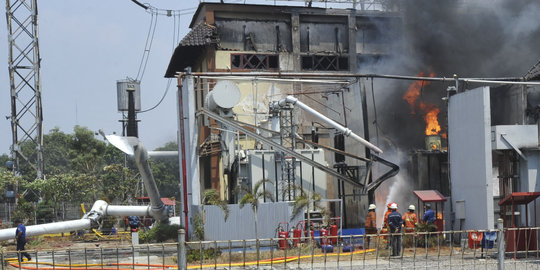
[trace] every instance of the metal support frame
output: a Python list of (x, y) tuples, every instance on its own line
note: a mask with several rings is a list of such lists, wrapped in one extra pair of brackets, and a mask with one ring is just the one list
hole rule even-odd
[[(288, 200), (290, 201), (295, 199), (295, 194), (291, 198), (291, 193), (296, 191), (290, 187), (295, 186), (296, 182), (295, 180), (296, 158), (287, 156), (284, 152), (281, 152), (281, 177), (279, 185), (280, 191), (281, 189), (282, 200)], [(295, 147), (295, 128), (293, 118), (293, 108), (283, 108), (279, 111), (280, 121), (280, 135), (281, 145), (294, 151)]]
[(283, 152), (297, 159), (301, 160), (307, 164), (315, 167), (335, 177), (343, 180), (355, 186), (363, 187), (363, 185), (357, 182), (349, 177), (345, 175), (340, 174), (333, 170), (308, 158), (277, 143), (267, 138), (257, 134), (246, 128), (234, 121), (231, 121), (216, 114), (207, 110), (201, 110), (201, 113), (206, 115), (216, 120), (221, 122), (226, 123), (236, 130), (240, 131), (244, 133), (257, 139), (258, 140), (271, 146), (275, 149)]
[[(14, 170), (20, 173), (20, 158), (29, 164), (36, 171), (37, 178), (43, 178), (43, 136), (40, 67), (40, 60), (38, 41), (37, 0), (6, 0), (6, 12), (8, 31), (9, 53), (8, 64), (10, 79), (12, 139), (11, 154), (15, 162)], [(28, 155), (23, 154), (21, 145), (28, 142), (32, 146), (33, 152)]]

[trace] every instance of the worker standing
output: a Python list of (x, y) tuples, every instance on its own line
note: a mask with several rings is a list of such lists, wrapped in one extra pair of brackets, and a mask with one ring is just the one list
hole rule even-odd
[(390, 241), (391, 241), (392, 252), (392, 256), (399, 256), (401, 249), (401, 228), (403, 224), (403, 220), (401, 214), (397, 210), (397, 203), (392, 203), (390, 207), (392, 212), (388, 215), (389, 233), (391, 233)]
[(403, 216), (403, 218), (405, 230), (406, 233), (414, 232), (416, 229), (416, 228), (418, 221), (417, 216), (415, 212), (415, 207), (414, 205), (410, 205), (408, 208), (408, 212), (406, 212)]
[(436, 230), (436, 228), (434, 224), (435, 220), (435, 213), (431, 208), (431, 206), (428, 202), (425, 206), (425, 211), (424, 215), (423, 220), (427, 225), (427, 229), (431, 232)]
[(31, 256), (26, 252), (25, 253), (26, 235), (26, 228), (23, 222), (22, 222), (18, 219), (16, 219), (15, 222), (17, 225), (15, 237), (16, 239), (16, 245), (17, 243), (16, 249), (19, 253), (18, 254), (18, 259), (19, 263), (22, 262), (23, 258), (21, 257), (26, 257), (29, 261), (31, 260)]
[(370, 204), (368, 208), (368, 213), (366, 217), (365, 230), (365, 231), (368, 236), (366, 237), (367, 243), (367, 247), (369, 250), (371, 237), (370, 235), (375, 234), (377, 233), (376, 220), (376, 212), (375, 214), (376, 205), (374, 204)]

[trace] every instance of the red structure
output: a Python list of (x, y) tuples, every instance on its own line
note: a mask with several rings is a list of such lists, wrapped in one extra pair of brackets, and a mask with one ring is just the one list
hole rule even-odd
[[(513, 192), (499, 202), (499, 206), (501, 206), (501, 213), (503, 213), (504, 226), (509, 229), (505, 231), (506, 252), (514, 252), (514, 257), (516, 257), (516, 252), (519, 251), (537, 250), (537, 231), (529, 227), (528, 212), (528, 204), (534, 201), (534, 206), (535, 218), (534, 227), (536, 227), (536, 199), (540, 196), (540, 192)], [(525, 205), (525, 226), (520, 227), (516, 227), (516, 219), (515, 215), (516, 205)], [(512, 212), (508, 215), (509, 210)]]
[[(420, 202), (422, 202), (422, 206), (417, 213), (419, 222), (423, 217), (423, 212), (420, 212), (420, 209), (424, 209), (424, 205), (427, 203), (433, 204), (432, 209), (435, 211), (436, 215), (434, 224), (436, 225), (438, 231), (444, 231), (444, 219), (443, 208), (444, 210), (443, 204), (447, 199), (441, 193), (436, 190), (418, 190), (412, 192), (417, 196), (418, 200), (418, 206), (420, 206)], [(440, 207), (440, 213), (439, 210), (439, 205)]]

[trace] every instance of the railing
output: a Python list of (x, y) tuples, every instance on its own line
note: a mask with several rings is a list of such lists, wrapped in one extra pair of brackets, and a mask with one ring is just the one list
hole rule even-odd
[[(133, 269), (171, 269), (178, 268), (178, 259), (185, 255), (188, 269), (431, 269), (505, 269), (522, 269), (539, 268), (540, 264), (537, 233), (540, 227), (532, 228), (512, 228), (501, 230), (419, 232), (392, 234), (358, 235), (288, 238), (253, 239), (220, 241), (201, 241), (159, 244), (111, 246), (110, 244), (96, 242), (86, 244), (86, 248), (35, 250), (28, 251), (33, 260), (18, 264), (16, 251), (5, 251), (0, 254), (3, 261), (2, 269), (104, 269), (108, 270)], [(399, 252), (393, 253), (392, 241), (396, 241)], [(486, 235), (487, 241), (479, 240)]]

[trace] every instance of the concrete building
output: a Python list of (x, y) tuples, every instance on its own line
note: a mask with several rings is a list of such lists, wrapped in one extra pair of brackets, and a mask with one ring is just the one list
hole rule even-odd
[[(395, 40), (400, 39), (401, 16), (398, 12), (382, 11), (281, 6), (211, 3), (200, 3), (190, 25), (191, 30), (180, 43), (171, 59), (165, 77), (172, 77), (190, 67), (193, 72), (252, 72), (300, 72), (333, 74), (356, 73), (361, 67), (370, 65), (395, 51)], [(281, 80), (235, 80), (240, 92), (239, 102), (232, 109), (236, 121), (263, 128), (272, 129), (272, 122), (275, 115), (268, 106), (290, 94), (356, 133), (369, 139), (369, 133), (364, 127), (362, 104), (362, 91), (360, 83), (325, 77), (325, 81)], [(198, 126), (198, 138), (199, 171), (201, 191), (208, 188), (214, 188), (220, 191), (223, 197), (233, 203), (238, 199), (234, 191), (235, 187), (243, 184), (250, 186), (261, 177), (269, 177), (284, 181), (283, 164), (291, 161), (282, 158), (252, 138), (240, 134), (235, 143), (235, 151), (225, 149), (218, 139), (223, 133), (211, 119), (201, 116)], [(313, 183), (303, 187), (312, 188), (328, 199), (343, 198), (346, 226), (363, 226), (368, 197), (358, 186), (350, 185), (309, 166), (293, 161), (298, 181), (293, 184), (302, 185), (303, 181)], [(343, 139), (343, 135), (318, 123), (317, 119), (299, 110), (290, 110), (290, 116), (296, 135), (311, 141), (316, 136), (321, 144), (329, 145), (359, 156), (365, 156), (365, 147), (349, 139)], [(315, 160), (319, 160), (359, 181), (366, 175), (366, 163), (321, 149), (314, 149), (306, 144), (293, 143), (292, 147)], [(194, 84), (194, 110), (198, 111), (204, 107), (207, 95), (213, 88), (218, 79), (196, 77)], [(224, 152), (235, 155), (241, 152), (250, 159), (225, 161)], [(276, 200), (292, 200), (291, 196), (282, 197), (276, 196)], [(255, 166), (260, 169), (256, 171), (248, 171)], [(274, 135), (274, 140), (279, 140), (279, 136)], [(284, 124), (281, 117), (282, 130)]]

